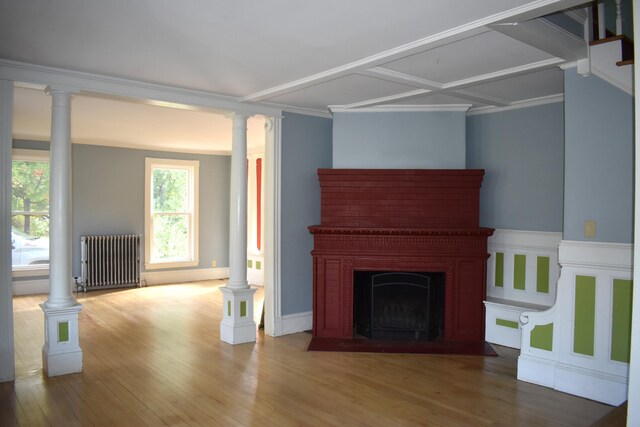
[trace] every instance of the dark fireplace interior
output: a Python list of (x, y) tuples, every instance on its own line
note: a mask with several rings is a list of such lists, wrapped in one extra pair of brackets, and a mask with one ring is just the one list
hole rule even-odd
[(432, 341), (444, 336), (444, 315), (445, 273), (435, 272), (354, 271), (354, 336), (361, 336), (376, 340), (411, 341)]

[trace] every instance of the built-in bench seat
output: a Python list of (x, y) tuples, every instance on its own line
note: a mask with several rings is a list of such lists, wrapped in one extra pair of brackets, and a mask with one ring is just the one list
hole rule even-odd
[(523, 231), (498, 229), (488, 240), (489, 256), (487, 270), (487, 296), (485, 302), (485, 340), (490, 343), (516, 348), (521, 348), (521, 331), (520, 314), (526, 311), (544, 311), (555, 303), (557, 281), (559, 276), (558, 257), (558, 248), (561, 238), (561, 233)]
[(487, 297), (486, 301), (484, 301), (486, 313), (485, 340), (488, 342), (514, 348), (520, 348), (521, 334), (520, 314), (526, 311), (540, 311), (547, 310), (548, 306), (492, 297)]

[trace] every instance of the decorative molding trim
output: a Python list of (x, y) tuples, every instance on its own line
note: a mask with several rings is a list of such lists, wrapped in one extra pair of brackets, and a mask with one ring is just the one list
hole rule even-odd
[(564, 267), (575, 267), (593, 269), (595, 268), (617, 270), (631, 271), (633, 267), (633, 244), (579, 241), (573, 241), (563, 240), (559, 248), (559, 262)]
[[(332, 118), (330, 111), (323, 109), (316, 109), (300, 107), (292, 106), (271, 102), (262, 102), (259, 104), (274, 108), (279, 109), (283, 112), (288, 112), (292, 113), (312, 116), (326, 118)], [(272, 115), (269, 117), (277, 117), (282, 118), (282, 114), (278, 115)]]
[[(106, 147), (153, 151), (179, 153), (209, 155), (231, 156), (231, 150), (207, 150), (187, 149), (183, 149), (176, 147), (148, 146), (108, 140), (98, 140), (76, 139), (72, 139), (72, 143), (80, 145), (89, 145)], [(27, 139), (32, 139), (27, 136)]]
[(313, 326), (313, 314), (312, 310), (307, 312), (297, 313), (278, 317), (275, 321), (276, 323), (276, 330), (274, 336), (281, 336), (306, 331), (311, 330)]
[(575, 68), (578, 66), (578, 62), (576, 61), (572, 62), (570, 62), (563, 64), (559, 65), (559, 68), (564, 71), (565, 70), (573, 68)]
[(19, 281), (13, 281), (12, 285), (13, 291), (13, 295), (22, 295), (45, 294), (49, 294), (49, 279), (48, 277), (45, 279), (23, 280)]
[(44, 266), (37, 266), (33, 268), (23, 268), (13, 269), (12, 274), (12, 278), (31, 277), (38, 277), (49, 276), (49, 269), (48, 265)]
[[(543, 12), (548, 13), (580, 4), (580, 0), (561, 1), (555, 0), (537, 0), (524, 5), (464, 24), (454, 28), (399, 46), (341, 66), (337, 67), (281, 85), (270, 88), (251, 94), (240, 99), (241, 102), (256, 102), (292, 92), (330, 80), (358, 72), (362, 69), (370, 69), (388, 62), (465, 38), (487, 32), (486, 26), (490, 24), (507, 21), (513, 19), (529, 19), (527, 16)], [(556, 58), (557, 63), (564, 61)]]
[(470, 109), (467, 113), (468, 116), (500, 112), (543, 105), (561, 102), (564, 102), (564, 94), (555, 94), (526, 100), (516, 101), (505, 107), (496, 107), (490, 106)]
[(488, 243), (491, 248), (501, 249), (507, 246), (511, 248), (531, 250), (542, 251), (550, 251), (557, 252), (558, 246), (562, 238), (562, 232), (547, 232), (503, 229), (496, 229), (493, 235), (489, 239)]
[(347, 106), (329, 106), (333, 113), (369, 113), (392, 112), (467, 112), (472, 104), (453, 104), (449, 105), (390, 105), (362, 108)]
[(281, 115), (281, 110), (260, 104), (246, 104), (235, 98), (202, 91), (198, 91), (95, 74), (0, 59), (0, 79), (4, 79), (48, 86), (58, 87), (63, 86), (75, 87), (82, 91), (134, 98), (145, 100), (152, 100), (216, 110), (221, 110), (273, 116)]
[(150, 285), (155, 285), (173, 283), (220, 279), (227, 279), (229, 275), (229, 270), (227, 266), (223, 268), (195, 269), (189, 270), (178, 270), (145, 272), (141, 273), (141, 283), (143, 286)]

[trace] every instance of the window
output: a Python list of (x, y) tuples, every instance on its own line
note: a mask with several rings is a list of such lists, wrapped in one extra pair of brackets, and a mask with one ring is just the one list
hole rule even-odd
[(179, 160), (146, 158), (145, 197), (145, 268), (150, 269), (197, 266), (199, 262), (198, 255), (198, 182), (199, 162)]
[(42, 150), (28, 150), (14, 149), (12, 160), (12, 217), (11, 221), (12, 269), (16, 271), (25, 270), (48, 269), (49, 259), (49, 152)]

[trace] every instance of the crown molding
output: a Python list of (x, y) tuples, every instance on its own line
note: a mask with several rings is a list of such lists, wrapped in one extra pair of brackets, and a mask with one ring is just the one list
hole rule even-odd
[(496, 107), (490, 106), (471, 109), (467, 112), (467, 116), (478, 115), (512, 110), (537, 106), (554, 103), (563, 102), (564, 100), (564, 94), (555, 94), (553, 95), (545, 96), (526, 100), (516, 101), (507, 106), (501, 107)]
[(467, 112), (472, 104), (451, 104), (449, 105), (385, 105), (361, 108), (351, 108), (343, 106), (330, 106), (333, 113), (369, 113), (392, 112)]
[(52, 67), (0, 59), (0, 79), (4, 79), (19, 82), (22, 87), (26, 86), (41, 85), (55, 87), (73, 87), (83, 92), (147, 100), (151, 100), (174, 104), (181, 104), (224, 113), (229, 112), (245, 113), (251, 115), (280, 116), (282, 110), (258, 103), (242, 103), (235, 98), (206, 92), (113, 77)]

